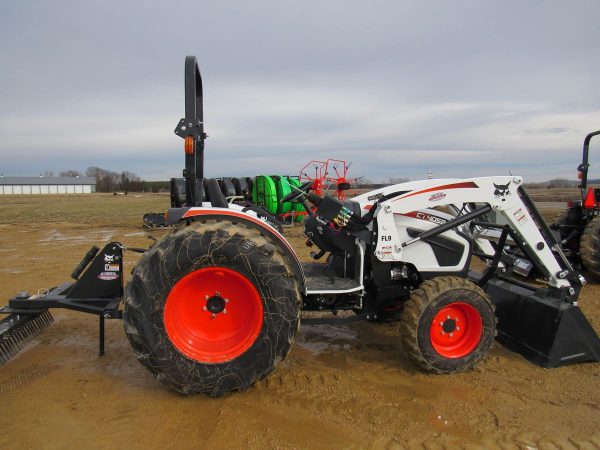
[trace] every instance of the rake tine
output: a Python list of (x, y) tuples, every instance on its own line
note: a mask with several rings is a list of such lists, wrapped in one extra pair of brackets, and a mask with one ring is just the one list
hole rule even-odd
[(49, 311), (46, 310), (36, 315), (26, 316), (14, 314), (3, 320), (12, 322), (11, 326), (0, 334), (0, 367), (6, 363), (20, 351), (25, 345), (46, 328), (53, 323), (54, 319)]

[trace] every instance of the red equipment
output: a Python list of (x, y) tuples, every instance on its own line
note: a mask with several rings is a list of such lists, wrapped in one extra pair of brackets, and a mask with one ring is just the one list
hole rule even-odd
[(325, 191), (334, 183), (336, 192), (336, 197), (340, 200), (346, 199), (345, 191), (350, 189), (350, 183), (357, 179), (348, 179), (347, 175), (350, 165), (344, 160), (330, 159), (323, 161), (314, 160), (305, 165), (300, 171), (299, 177), (300, 181), (313, 181), (312, 190), (321, 197), (323, 193), (324, 184), (326, 184)]

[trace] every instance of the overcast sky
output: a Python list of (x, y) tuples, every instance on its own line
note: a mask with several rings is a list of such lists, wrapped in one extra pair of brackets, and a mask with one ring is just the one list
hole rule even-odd
[[(384, 180), (394, 176), (420, 180), (431, 169), (436, 177), (461, 177), (518, 174), (533, 182), (560, 176), (575, 179), (585, 133), (600, 129), (600, 0), (531, 1), (399, 1), (159, 1), (56, 1), (0, 0), (0, 172), (6, 175), (37, 175), (46, 170), (85, 169), (89, 166), (132, 171), (149, 180), (179, 176), (183, 167), (183, 141), (172, 132), (184, 112), (183, 83), (184, 56), (197, 55), (204, 83), (207, 176), (294, 174), (311, 159), (338, 158), (353, 162), (349, 175)], [(600, 177), (600, 138), (592, 148), (591, 176)]]

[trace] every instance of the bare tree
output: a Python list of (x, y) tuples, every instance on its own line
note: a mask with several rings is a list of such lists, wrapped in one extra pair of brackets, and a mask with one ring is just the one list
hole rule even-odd
[(73, 169), (69, 169), (65, 171), (61, 171), (59, 174), (60, 177), (77, 177), (81, 176), (81, 173), (78, 171)]
[(85, 173), (87, 177), (94, 177), (96, 181), (96, 190), (99, 192), (114, 192), (115, 190), (134, 191), (140, 191), (142, 188), (142, 179), (134, 173), (127, 171), (123, 171), (119, 173), (93, 166), (87, 169)]
[(397, 177), (390, 177), (388, 180), (389, 184), (399, 184), (404, 183), (409, 181), (411, 180), (407, 178)]
[(553, 179), (549, 181), (547, 187), (550, 188), (566, 188), (570, 187), (574, 184), (573, 183), (566, 179), (562, 178), (556, 178), (558, 179)]

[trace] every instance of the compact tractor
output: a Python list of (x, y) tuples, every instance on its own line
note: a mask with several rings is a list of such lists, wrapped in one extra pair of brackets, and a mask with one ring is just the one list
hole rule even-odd
[(592, 138), (600, 134), (600, 130), (588, 134), (585, 138), (583, 146), (583, 155), (581, 164), (577, 167), (580, 184), (581, 201), (570, 202), (568, 210), (558, 218), (551, 228), (559, 232), (561, 243), (565, 252), (575, 267), (586, 269), (594, 280), (600, 280), (600, 220), (595, 220), (600, 213), (600, 188), (588, 187), (589, 153), (589, 146)]
[[(9, 355), (27, 335), (31, 335), (52, 321), (48, 308), (67, 308), (99, 315), (100, 351), (104, 351), (104, 320), (122, 318), (128, 339), (139, 361), (162, 383), (182, 394), (203, 393), (214, 396), (248, 388), (271, 373), (289, 352), (299, 327), (302, 311), (355, 311), (357, 319), (377, 319), (391, 305), (401, 305), (400, 336), (409, 357), (423, 370), (441, 375), (470, 369), (486, 356), (495, 337), (540, 366), (554, 367), (570, 363), (600, 360), (600, 340), (576, 304), (585, 279), (573, 268), (524, 189), (521, 177), (511, 176), (416, 181), (388, 186), (345, 201), (311, 192), (311, 180), (293, 189), (282, 201), (297, 201), (306, 209), (305, 235), (316, 251), (312, 262), (301, 263), (294, 248), (258, 208), (228, 203), (215, 179), (205, 178), (203, 168), (205, 137), (202, 104), (202, 83), (195, 57), (187, 57), (185, 64), (186, 112), (174, 132), (184, 140), (185, 160), (184, 178), (185, 203), (167, 210), (168, 222), (177, 226), (148, 249), (132, 249), (143, 252), (125, 288), (123, 284), (123, 251), (128, 249), (118, 242), (90, 250), (72, 274), (75, 280), (34, 296), (21, 292), (0, 311), (9, 315), (0, 323), (0, 353)], [(504, 253), (510, 239), (543, 275), (534, 285), (517, 277)], [(488, 261), (482, 272), (470, 271), (473, 255)], [(491, 211), (504, 218), (503, 225), (487, 220)], [(498, 231), (494, 241), (485, 238), (487, 229)]]

